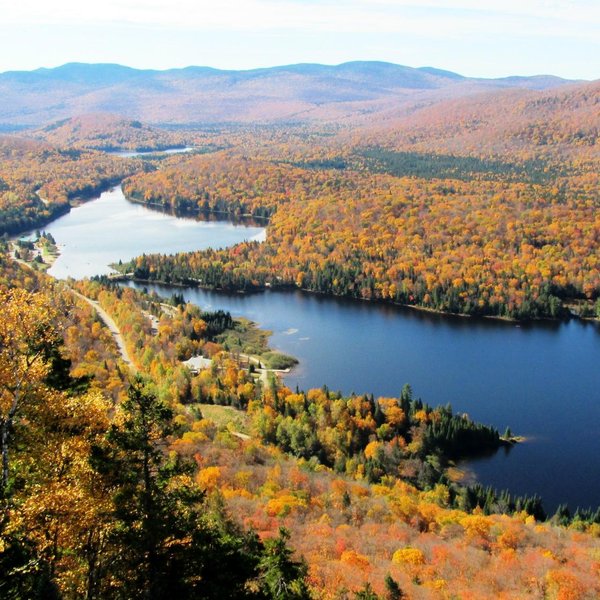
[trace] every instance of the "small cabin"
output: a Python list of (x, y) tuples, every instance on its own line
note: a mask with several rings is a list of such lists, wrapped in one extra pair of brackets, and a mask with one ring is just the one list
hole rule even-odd
[(181, 363), (188, 367), (192, 374), (198, 374), (201, 370), (209, 368), (212, 366), (212, 360), (201, 356), (194, 356), (189, 359)]

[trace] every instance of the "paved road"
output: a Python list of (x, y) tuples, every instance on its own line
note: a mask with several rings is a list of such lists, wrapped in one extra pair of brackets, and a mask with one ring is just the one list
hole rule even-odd
[(97, 313), (108, 328), (112, 335), (116, 343), (123, 360), (130, 368), (134, 373), (138, 371), (130, 356), (126, 347), (121, 333), (118, 327), (110, 315), (100, 306), (98, 302), (91, 299), (70, 288), (73, 294), (90, 305)]
[[(108, 328), (112, 335), (117, 345), (120, 354), (123, 360), (129, 367), (133, 373), (137, 373), (137, 368), (131, 359), (124, 342), (123, 336), (115, 322), (109, 314), (100, 306), (98, 302), (87, 297), (71, 288), (66, 286), (68, 290), (72, 292), (76, 296), (90, 305), (97, 313)], [(12, 259), (30, 269), (34, 268), (33, 267), (21, 259), (16, 259), (13, 254)]]

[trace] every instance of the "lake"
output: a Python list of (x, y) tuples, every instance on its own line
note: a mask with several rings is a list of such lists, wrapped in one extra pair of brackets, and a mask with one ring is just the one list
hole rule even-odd
[[(286, 377), (287, 385), (307, 389), (327, 384), (332, 390), (380, 395), (398, 395), (404, 383), (411, 383), (414, 393), (433, 406), (450, 402), (456, 412), (466, 412), (476, 420), (491, 424), (503, 432), (506, 426), (528, 439), (507, 452), (466, 464), (482, 483), (519, 494), (541, 494), (547, 509), (553, 511), (559, 503), (569, 502), (570, 507), (600, 505), (600, 327), (596, 324), (572, 320), (568, 322), (541, 322), (529, 325), (490, 320), (442, 316), (401, 307), (331, 298), (308, 293), (267, 291), (253, 294), (226, 294), (194, 288), (180, 289), (186, 300), (210, 309), (221, 308), (249, 318), (272, 331), (271, 346), (297, 357), (301, 364)], [(167, 286), (130, 284), (170, 296), (175, 289)]]
[(109, 265), (120, 260), (124, 261), (145, 253), (155, 252), (164, 253), (175, 253), (216, 246), (226, 246), (250, 239), (264, 239), (264, 228), (241, 224), (234, 224), (226, 220), (207, 221), (189, 217), (179, 217), (130, 202), (125, 198), (120, 186), (104, 193), (97, 199), (82, 204), (43, 228), (47, 232), (51, 233), (60, 248), (60, 255), (48, 272), (56, 278), (63, 279), (68, 277), (81, 278), (114, 272)]
[[(225, 294), (201, 289), (132, 284), (169, 296), (175, 291), (204, 308), (229, 310), (232, 314), (246, 316), (273, 332), (271, 346), (298, 357), (301, 364), (286, 377), (286, 384), (304, 389), (325, 385), (345, 393), (371, 392), (377, 395), (397, 395), (404, 384), (410, 382), (415, 394), (431, 405), (451, 403), (457, 412), (467, 412), (472, 418), (527, 437), (527, 441), (509, 451), (466, 464), (482, 483), (524, 494), (540, 493), (549, 512), (562, 502), (585, 507), (600, 505), (600, 325), (578, 321), (517, 324), (499, 321), (444, 316), (388, 305), (338, 299), (296, 291), (247, 294)], [(78, 277), (110, 272), (109, 263), (150, 252), (166, 253), (233, 244), (244, 239), (262, 239), (265, 229), (222, 222), (206, 222), (164, 214), (127, 201), (118, 187), (77, 208), (44, 228), (54, 236), (62, 253), (50, 272), (57, 277)]]
[(119, 150), (109, 151), (108, 154), (109, 154), (123, 158), (140, 157), (154, 155), (167, 155), (192, 152), (197, 148), (191, 147), (183, 147), (181, 148), (171, 148), (160, 150), (136, 151)]

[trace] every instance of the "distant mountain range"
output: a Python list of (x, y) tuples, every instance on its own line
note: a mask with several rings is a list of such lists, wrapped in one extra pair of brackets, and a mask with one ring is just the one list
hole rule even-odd
[(213, 123), (339, 121), (395, 109), (403, 105), (436, 101), (511, 88), (543, 91), (574, 82), (549, 75), (492, 79), (470, 78), (451, 72), (429, 67), (414, 68), (383, 62), (350, 62), (335, 66), (302, 64), (243, 71), (227, 71), (204, 67), (163, 70), (140, 70), (115, 64), (93, 64), (71, 63), (55, 68), (0, 73), (0, 124), (11, 126), (35, 126), (88, 113), (108, 112), (157, 124), (206, 124)]

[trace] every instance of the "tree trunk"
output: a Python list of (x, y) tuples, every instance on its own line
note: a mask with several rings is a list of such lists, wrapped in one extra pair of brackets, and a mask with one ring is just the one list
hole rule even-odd
[(2, 474), (1, 489), (0, 491), (3, 497), (8, 486), (9, 470), (9, 440), (10, 434), (13, 424), (14, 417), (17, 412), (20, 394), (19, 395), (19, 390), (17, 390), (6, 419), (2, 421), (2, 424), (0, 430), (0, 441), (2, 457)]

